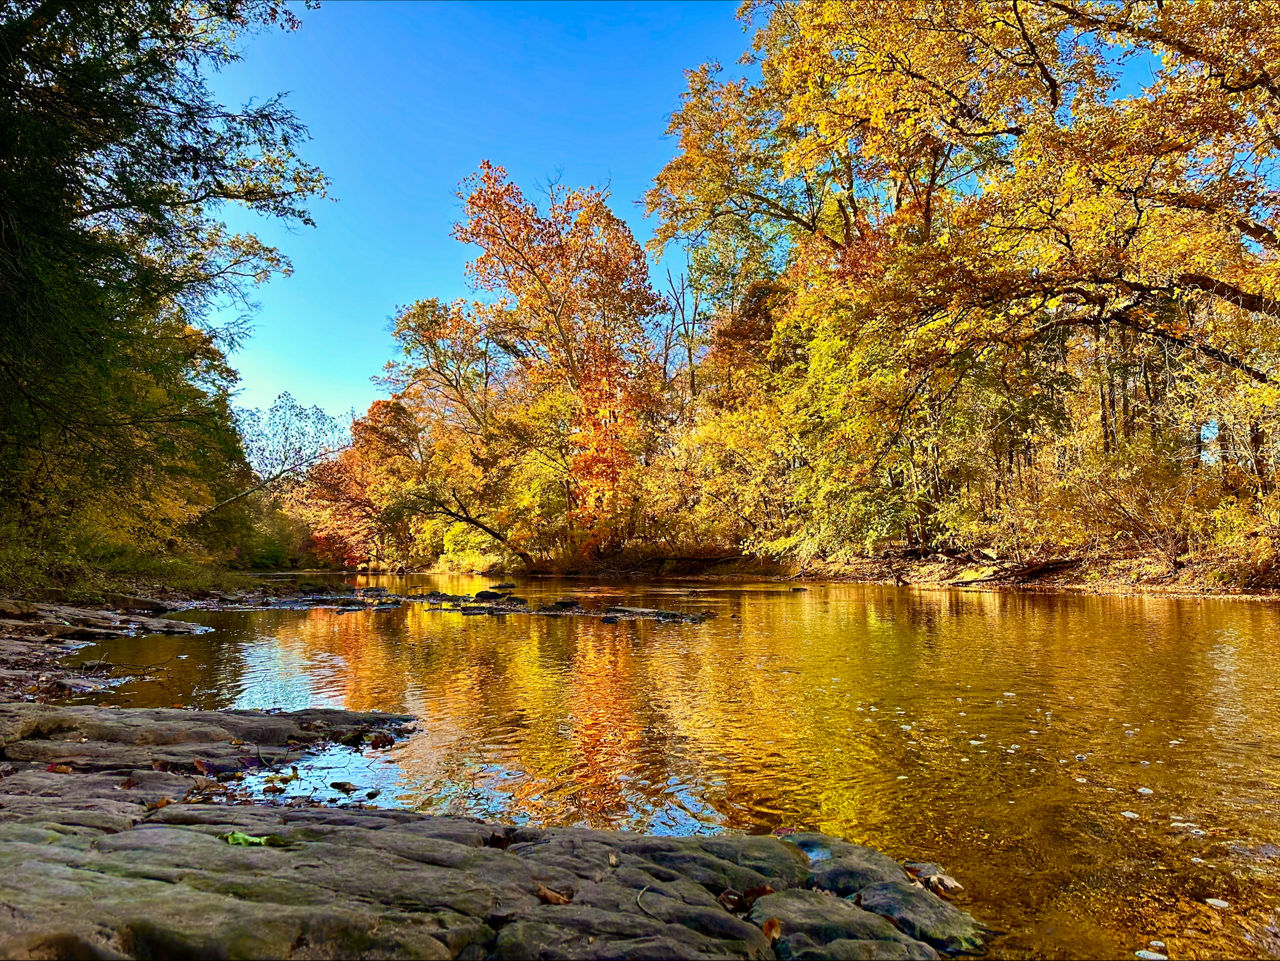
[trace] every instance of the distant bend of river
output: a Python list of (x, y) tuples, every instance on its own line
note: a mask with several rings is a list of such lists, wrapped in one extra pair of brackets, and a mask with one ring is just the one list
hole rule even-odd
[[(83, 700), (142, 706), (297, 709), (313, 705), (412, 713), (418, 732), (392, 750), (343, 764), (334, 751), (294, 790), (332, 795), (326, 784), (338, 777), (381, 792), (377, 803), (516, 822), (576, 824), (659, 833), (816, 829), (871, 845), (895, 857), (940, 861), (966, 886), (961, 904), (1002, 931), (992, 953), (1003, 957), (1130, 957), (1143, 948), (1176, 957), (1280, 957), (1280, 606), (1277, 602), (970, 593), (852, 585), (680, 582), (610, 584), (536, 579), (518, 585), (534, 605), (572, 595), (589, 607), (619, 604), (716, 613), (703, 624), (524, 615), (466, 617), (411, 603), (397, 610), (339, 615), (333, 610), (196, 611), (184, 616), (216, 629), (196, 637), (152, 636), (106, 642), (74, 656), (164, 666), (153, 679), (136, 679)], [(471, 593), (492, 583), (479, 577), (361, 577), (355, 583), (401, 591)]]

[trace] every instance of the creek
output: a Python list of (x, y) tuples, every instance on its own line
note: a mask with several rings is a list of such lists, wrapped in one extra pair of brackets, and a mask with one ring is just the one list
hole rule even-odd
[[(287, 790), (327, 799), (334, 781), (350, 782), (381, 804), (537, 825), (582, 825), (663, 834), (813, 830), (839, 835), (898, 857), (937, 860), (966, 886), (959, 904), (1006, 933), (992, 945), (995, 957), (1125, 957), (1146, 949), (1177, 957), (1280, 956), (1280, 605), (1265, 601), (959, 592), (849, 584), (625, 582), (532, 579), (516, 587), (534, 606), (574, 596), (590, 611), (618, 605), (715, 614), (702, 624), (529, 614), (466, 616), (418, 603), (346, 614), (326, 608), (194, 611), (179, 615), (215, 629), (199, 636), (144, 636), (92, 644), (74, 657), (162, 667), (80, 701), (135, 706), (377, 710), (417, 715), (417, 734), (378, 755), (320, 754)], [(465, 575), (352, 578), (397, 592), (475, 593), (493, 581)]]

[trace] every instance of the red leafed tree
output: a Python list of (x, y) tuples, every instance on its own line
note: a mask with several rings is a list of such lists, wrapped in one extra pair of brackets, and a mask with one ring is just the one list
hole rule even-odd
[(502, 169), (487, 162), (461, 186), (465, 217), (455, 228), (455, 238), (480, 248), (467, 270), (475, 288), (493, 298), (472, 308), (488, 338), (507, 355), (525, 391), (559, 390), (567, 394), (573, 413), (568, 433), (568, 497), (574, 517), (584, 526), (587, 545), (597, 545), (614, 536), (628, 500), (626, 485), (644, 445), (645, 418), (659, 407), (659, 378), (650, 354), (647, 325), (665, 306), (650, 284), (645, 254), (625, 223), (609, 211), (606, 192), (594, 187), (572, 189), (551, 185), (544, 211), (528, 200)]

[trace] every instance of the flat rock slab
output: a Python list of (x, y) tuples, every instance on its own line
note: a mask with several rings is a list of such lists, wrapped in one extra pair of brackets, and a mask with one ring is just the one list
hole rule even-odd
[(140, 633), (195, 634), (209, 629), (194, 623), (150, 615), (165, 607), (164, 603), (144, 598), (115, 596), (118, 603), (132, 605), (124, 612), (73, 607), (62, 604), (0, 599), (0, 702), (15, 700), (54, 700), (70, 693), (96, 690), (111, 682), (112, 665), (98, 664), (86, 674), (76, 671), (61, 662), (61, 658), (81, 645), (94, 640), (107, 640)]
[[(894, 921), (820, 888), (824, 864), (864, 865), (868, 891), (879, 892), (895, 863), (854, 845), (818, 834), (786, 838), (743, 836), (658, 837), (585, 829), (521, 827), (387, 809), (204, 802), (208, 770), (232, 768), (244, 759), (304, 764), (307, 749), (336, 743), (370, 751), (400, 732), (408, 717), (320, 710), (290, 713), (150, 710), (0, 703), (0, 957), (441, 958), (933, 958), (937, 954), (922, 935), (937, 933), (939, 912), (963, 914), (927, 892), (897, 898)], [(839, 875), (844, 889), (854, 867)]]

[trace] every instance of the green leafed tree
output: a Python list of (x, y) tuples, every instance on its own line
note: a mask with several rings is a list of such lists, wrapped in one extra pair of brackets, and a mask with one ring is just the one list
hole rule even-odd
[(0, 316), (0, 518), (33, 550), (67, 548), (68, 531), (142, 546), (166, 541), (200, 510), (234, 491), (243, 462), (227, 396), (236, 378), (223, 353), (235, 330), (212, 331), (206, 323), (209, 307), (288, 267), (282, 255), (250, 234), (232, 233), (223, 218), (229, 204), (293, 222), (311, 223), (305, 204), (325, 191), (325, 177), (295, 153), (307, 132), (278, 96), (244, 106), (224, 105), (209, 89), (209, 75), (235, 61), (244, 36), (267, 28), (296, 29), (299, 20), (282, 2), (251, 0), (199, 4), (167, 0), (123, 0), (106, 3), (8, 0), (0, 4)]

